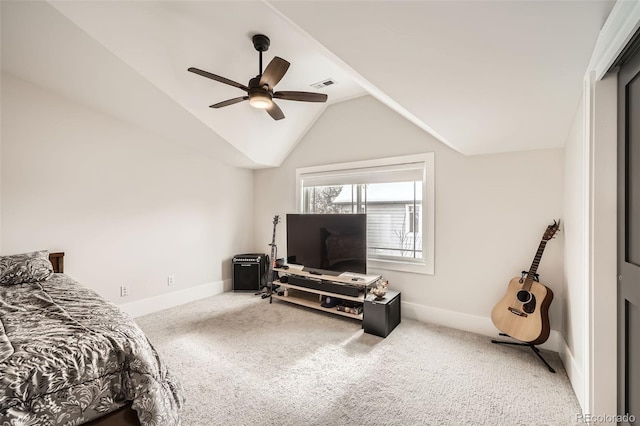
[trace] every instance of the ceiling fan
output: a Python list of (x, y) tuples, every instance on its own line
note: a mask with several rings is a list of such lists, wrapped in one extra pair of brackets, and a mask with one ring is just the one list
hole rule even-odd
[(216, 81), (236, 87), (247, 92), (246, 96), (229, 99), (209, 106), (213, 108), (220, 108), (248, 100), (250, 105), (256, 108), (265, 109), (274, 120), (280, 120), (286, 117), (282, 111), (272, 99), (278, 99), (308, 102), (326, 102), (328, 95), (319, 93), (296, 91), (285, 91), (273, 92), (275, 86), (283, 77), (291, 64), (278, 56), (274, 57), (263, 71), (262, 66), (262, 52), (267, 51), (270, 45), (270, 40), (266, 35), (258, 34), (252, 37), (254, 47), (259, 53), (259, 74), (250, 80), (247, 86), (197, 68), (189, 67), (188, 71)]

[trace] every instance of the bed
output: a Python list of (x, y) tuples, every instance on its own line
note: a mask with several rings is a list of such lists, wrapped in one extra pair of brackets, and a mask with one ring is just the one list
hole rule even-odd
[[(101, 425), (175, 426), (180, 424), (180, 410), (184, 401), (183, 392), (179, 383), (167, 369), (149, 341), (132, 319), (93, 291), (79, 284), (63, 273), (63, 253), (51, 253), (40, 251), (17, 256), (0, 256), (0, 426), (27, 425)], [(25, 257), (27, 264), (17, 268), (11, 262)]]

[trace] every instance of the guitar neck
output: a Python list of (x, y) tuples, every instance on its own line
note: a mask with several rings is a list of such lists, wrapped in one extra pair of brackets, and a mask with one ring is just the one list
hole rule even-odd
[(271, 246), (271, 251), (270, 266), (272, 266), (275, 264), (276, 260), (276, 256), (277, 256), (276, 252), (277, 252), (276, 246), (277, 245), (273, 244)]
[(547, 241), (541, 240), (537, 251), (526, 278), (524, 288), (530, 290), (533, 281), (535, 276), (541, 259), (546, 246)]
[(276, 223), (274, 223), (272, 238), (272, 243), (270, 244), (271, 248), (271, 255), (269, 265), (271, 269), (275, 263), (277, 254), (277, 248), (275, 243), (276, 233)]

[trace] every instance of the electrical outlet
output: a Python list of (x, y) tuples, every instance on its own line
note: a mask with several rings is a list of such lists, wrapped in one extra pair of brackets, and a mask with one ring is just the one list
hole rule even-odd
[(120, 295), (121, 297), (125, 297), (128, 296), (128, 289), (126, 285), (122, 285), (120, 289)]
[(167, 279), (167, 285), (169, 286), (173, 286), (175, 282), (175, 276), (171, 275), (169, 275)]

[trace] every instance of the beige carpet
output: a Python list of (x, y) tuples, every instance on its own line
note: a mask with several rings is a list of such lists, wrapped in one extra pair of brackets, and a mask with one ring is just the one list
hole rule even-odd
[(183, 414), (183, 425), (435, 425), (450, 424), (554, 425), (577, 424), (576, 415), (581, 410), (557, 353), (543, 352), (558, 373), (553, 375), (542, 365), (528, 348), (506, 347), (491, 344), (487, 337), (405, 319), (386, 339), (363, 333), (360, 322), (276, 301), (272, 304), (251, 294), (227, 293), (136, 319), (169, 367), (181, 381), (186, 391), (187, 402)]

